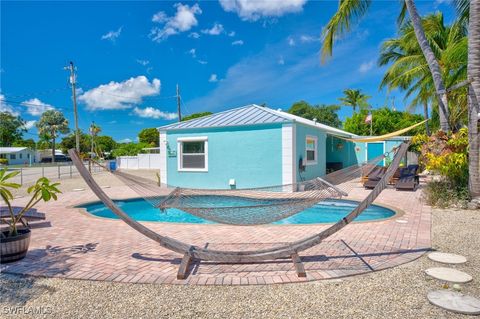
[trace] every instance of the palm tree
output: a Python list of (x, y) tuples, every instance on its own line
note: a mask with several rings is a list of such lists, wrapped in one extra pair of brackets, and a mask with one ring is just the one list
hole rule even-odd
[[(382, 45), (379, 61), (379, 65), (390, 65), (381, 82), (380, 88), (386, 87), (390, 90), (397, 89), (406, 90), (405, 99), (414, 97), (408, 107), (410, 111), (419, 106), (423, 106), (425, 119), (428, 119), (428, 105), (430, 104), (438, 107), (434, 82), (426, 60), (418, 43), (411, 23), (406, 23), (400, 28), (398, 37), (386, 40)], [(422, 22), (426, 37), (440, 65), (443, 79), (450, 86), (466, 80), (467, 52), (468, 52), (466, 30), (459, 21), (450, 26), (445, 26), (443, 16), (440, 12), (425, 17)], [(467, 115), (467, 101), (465, 92), (449, 92), (449, 127), (458, 127), (458, 123)], [(426, 122), (427, 132), (429, 131), (428, 122)]]
[[(406, 12), (408, 12), (414, 29), (417, 40), (424, 55), (431, 73), (437, 94), (437, 102), (439, 106), (440, 122), (442, 130), (447, 131), (449, 130), (448, 120), (447, 97), (444, 83), (441, 74), (439, 65), (425, 35), (422, 25), (421, 20), (413, 0), (402, 0), (403, 4), (399, 20), (402, 21)], [(322, 59), (332, 55), (333, 47), (335, 40), (340, 36), (350, 30), (352, 23), (366, 14), (371, 3), (371, 0), (340, 0), (338, 10), (330, 20), (323, 32)]]
[(60, 111), (54, 110), (49, 110), (44, 112), (39, 120), (36, 125), (40, 135), (50, 136), (52, 143), (52, 162), (55, 162), (55, 141), (59, 134), (65, 134), (69, 132), (68, 121)]
[(480, 197), (480, 145), (478, 125), (480, 108), (479, 102), (480, 98), (480, 1), (470, 1), (468, 18), (469, 20), (468, 31), (469, 35), (468, 42), (468, 64), (467, 71), (469, 80), (475, 80), (469, 85), (468, 92), (468, 98), (469, 120), (468, 126), (469, 134), (469, 189), (472, 197)]
[(361, 90), (357, 89), (347, 89), (343, 91), (344, 95), (344, 97), (339, 98), (339, 101), (341, 101), (343, 106), (348, 106), (353, 108), (354, 113), (355, 113), (357, 106), (360, 110), (366, 108), (368, 105), (368, 99), (371, 97), (361, 92)]

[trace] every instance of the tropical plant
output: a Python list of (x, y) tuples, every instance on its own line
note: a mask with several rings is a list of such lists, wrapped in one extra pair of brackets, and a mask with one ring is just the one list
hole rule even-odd
[[(385, 74), (379, 88), (387, 87), (389, 90), (400, 89), (405, 91), (405, 99), (411, 101), (406, 110), (413, 111), (419, 106), (423, 106), (424, 116), (428, 120), (428, 104), (438, 107), (433, 79), (426, 60), (415, 36), (412, 24), (407, 23), (400, 27), (398, 37), (386, 40), (382, 45), (379, 61), (379, 65), (390, 65)], [(443, 78), (449, 87), (466, 79), (467, 53), (467, 43), (466, 30), (459, 21), (449, 26), (445, 26), (442, 12), (426, 16), (422, 21), (426, 36), (434, 52), (436, 58), (440, 63)], [(466, 122), (467, 108), (466, 90), (456, 90), (449, 93), (449, 127), (460, 127), (462, 123)], [(429, 135), (428, 121), (426, 122), (426, 130)], [(438, 108), (434, 111), (438, 115)]]
[(338, 105), (312, 105), (307, 102), (302, 100), (294, 103), (287, 112), (291, 114), (312, 120), (316, 120), (317, 122), (337, 128), (341, 127), (342, 123), (337, 113), (340, 108)]
[[(439, 131), (429, 137), (422, 134), (417, 135), (412, 138), (412, 150), (420, 153), (419, 160), (421, 165), (429, 171), (440, 175), (441, 179), (429, 182), (426, 192), (427, 198), (430, 204), (438, 206), (446, 206), (461, 200), (468, 200), (468, 162), (468, 131), (465, 127), (455, 133)], [(438, 193), (442, 190), (446, 190), (444, 199)]]
[[(402, 0), (402, 8), (399, 17), (399, 22), (403, 23), (405, 15), (408, 11), (411, 20), (415, 35), (425, 58), (432, 76), (437, 96), (437, 102), (439, 106), (439, 111), (441, 128), (445, 131), (449, 131), (448, 118), (447, 99), (445, 87), (441, 74), (439, 63), (438, 63), (425, 35), (422, 25), (420, 16), (416, 8), (413, 0)], [(352, 24), (366, 14), (371, 3), (371, 0), (340, 0), (338, 9), (327, 24), (322, 33), (323, 38), (322, 51), (322, 60), (332, 55), (334, 43), (338, 38), (351, 30)]]
[(112, 151), (112, 155), (113, 157), (124, 156), (134, 156), (140, 153), (144, 153), (143, 149), (146, 148), (150, 147), (150, 145), (145, 143), (121, 143), (123, 144), (118, 144), (118, 147)]
[(55, 160), (55, 141), (59, 134), (67, 134), (69, 131), (68, 125), (68, 121), (60, 111), (54, 110), (48, 110), (43, 113), (40, 119), (35, 126), (38, 128), (40, 135), (47, 135), (51, 138), (52, 148), (52, 162), (56, 161)]
[[(471, 197), (480, 197), (480, 133), (478, 128), (480, 108), (480, 19), (480, 1), (470, 1), (469, 6), (464, 5), (469, 11), (467, 15), (466, 8), (460, 17), (468, 16), (468, 49), (468, 64), (467, 68), (468, 80), (475, 80), (469, 84), (468, 91), (468, 108), (469, 112), (468, 127), (469, 133), (468, 137), (469, 143), (469, 189)], [(464, 3), (469, 2), (466, 0), (461, 0), (456, 3)]]
[(12, 182), (11, 179), (18, 175), (19, 171), (8, 172), (6, 168), (5, 168), (0, 171), (0, 196), (7, 206), (10, 216), (10, 220), (7, 220), (8, 226), (8, 232), (0, 232), (1, 236), (12, 237), (17, 235), (17, 225), (21, 220), (26, 212), (42, 201), (47, 202), (52, 199), (57, 200), (57, 194), (62, 192), (58, 189), (59, 183), (51, 183), (50, 180), (44, 177), (38, 179), (35, 184), (27, 189), (28, 194), (33, 195), (27, 203), (16, 215), (10, 202), (13, 200), (13, 194), (11, 193), (11, 189), (17, 189), (22, 185)]
[(25, 123), (19, 116), (15, 116), (8, 112), (0, 112), (0, 147), (10, 146), (17, 141), (21, 140), (24, 132), (26, 132)]
[[(370, 135), (370, 128), (372, 128), (372, 135), (381, 135), (389, 133), (409, 127), (423, 120), (423, 116), (416, 114), (412, 114), (408, 112), (394, 111), (386, 107), (376, 109), (371, 111), (372, 119), (372, 124), (366, 123), (365, 120), (369, 112), (366, 109), (352, 115), (352, 117), (347, 118), (344, 123), (344, 130), (362, 136)], [(424, 131), (424, 127), (417, 127), (404, 134), (407, 135), (411, 135), (425, 132)]]
[(139, 142), (149, 144), (151, 148), (152, 147), (158, 147), (159, 145), (159, 131), (155, 128), (144, 128), (146, 129), (142, 129), (138, 135), (139, 139)]
[(352, 107), (355, 114), (356, 109), (359, 108), (360, 110), (369, 108), (368, 107), (368, 100), (371, 97), (361, 92), (361, 90), (357, 89), (347, 89), (343, 91), (344, 95), (344, 97), (339, 98), (339, 101), (341, 101), (343, 106), (345, 106)]

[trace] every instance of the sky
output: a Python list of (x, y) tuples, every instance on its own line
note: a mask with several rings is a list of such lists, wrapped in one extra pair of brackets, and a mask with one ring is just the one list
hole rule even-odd
[[(0, 108), (22, 116), (29, 128), (24, 137), (38, 139), (35, 123), (46, 109), (57, 109), (64, 113), (73, 129), (73, 111), (69, 72), (63, 68), (73, 61), (76, 67), (77, 96), (80, 128), (85, 132), (93, 120), (102, 128), (102, 134), (109, 135), (119, 142), (136, 141), (139, 130), (149, 127), (158, 127), (177, 120), (176, 84), (180, 87), (182, 115), (205, 111), (216, 112), (253, 103), (266, 103), (270, 108), (287, 110), (295, 101), (305, 100), (313, 104), (339, 104), (338, 99), (346, 88), (360, 89), (372, 97), (369, 102), (374, 107), (393, 104), (401, 111), (405, 106), (402, 92), (379, 91), (379, 84), (386, 68), (377, 65), (381, 42), (396, 35), (396, 19), (400, 9), (399, 1), (374, 1), (367, 14), (334, 47), (333, 57), (324, 63), (320, 61), (321, 31), (338, 6), (338, 1), (274, 0), (214, 0), (208, 1), (119, 1), (75, 2), (69, 1), (1, 2), (0, 97)], [(449, 0), (416, 1), (421, 15), (441, 10), (448, 22), (454, 20), (454, 11)], [(351, 109), (343, 106), (339, 113), (342, 120), (353, 113)]]

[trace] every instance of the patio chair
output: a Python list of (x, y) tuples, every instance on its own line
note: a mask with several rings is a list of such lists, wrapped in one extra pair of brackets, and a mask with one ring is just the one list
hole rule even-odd
[(410, 190), (415, 191), (419, 184), (419, 176), (417, 175), (417, 171), (419, 166), (415, 164), (416, 165), (410, 165), (405, 168), (402, 169), (400, 173), (401, 175), (399, 179), (396, 183), (395, 186), (397, 190)]
[(368, 176), (368, 180), (364, 182), (363, 186), (368, 189), (371, 189), (375, 188), (375, 187), (385, 174), (386, 170), (387, 172), (387, 167), (380, 166), (376, 166), (369, 174)]

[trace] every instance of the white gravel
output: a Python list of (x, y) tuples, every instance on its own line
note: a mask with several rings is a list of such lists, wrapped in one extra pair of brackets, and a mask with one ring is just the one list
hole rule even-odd
[[(393, 318), (463, 318), (467, 316), (447, 312), (430, 304), (426, 299), (427, 291), (441, 288), (443, 283), (427, 277), (424, 273), (424, 269), (440, 265), (424, 256), (418, 260), (402, 266), (380, 272), (337, 280), (319, 281), (310, 283), (262, 286), (225, 286), (215, 287), (129, 284), (10, 276), (5, 274), (0, 275), (0, 318), (188, 318)], [(473, 275), (474, 281), (460, 286), (462, 293), (480, 297), (480, 255), (478, 251), (480, 244), (480, 211), (434, 210), (433, 222), (434, 246), (437, 250), (464, 255), (468, 260), (467, 264), (451, 266)], [(28, 313), (12, 315), (14, 310)]]

